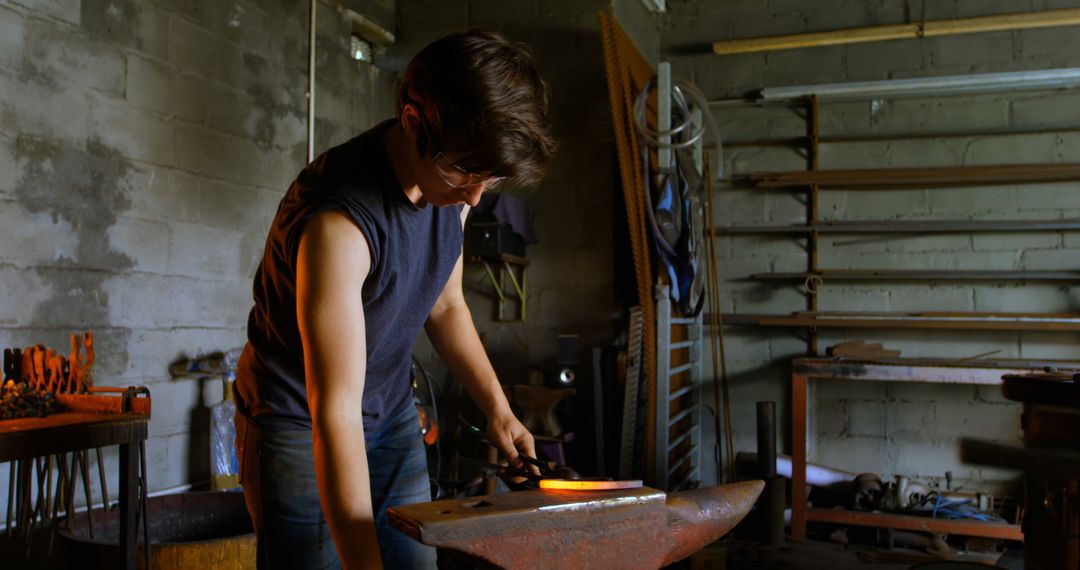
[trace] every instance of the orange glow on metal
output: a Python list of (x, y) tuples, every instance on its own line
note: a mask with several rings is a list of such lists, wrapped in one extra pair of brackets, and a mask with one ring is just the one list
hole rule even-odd
[(550, 490), (573, 490), (586, 491), (607, 490), (630, 489), (638, 488), (642, 487), (642, 480), (636, 480), (602, 481), (578, 480), (549, 479), (542, 479), (540, 482), (540, 488)]

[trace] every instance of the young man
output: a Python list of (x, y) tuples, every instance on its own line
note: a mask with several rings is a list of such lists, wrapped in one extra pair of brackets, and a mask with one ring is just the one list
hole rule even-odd
[(434, 553), (387, 526), (386, 507), (431, 499), (426, 460), (411, 394), (411, 348), (423, 326), (437, 351), (488, 418), (488, 438), (516, 465), (518, 452), (534, 455), (533, 437), (513, 415), (476, 332), (462, 292), (462, 226), (468, 207), (477, 204), (481, 194), (507, 178), (525, 184), (537, 182), (555, 152), (547, 110), (547, 89), (526, 51), (495, 33), (476, 31), (446, 37), (424, 48), (407, 67), (398, 101), (396, 117), (319, 156), (299, 174), (278, 208), (255, 279), (255, 304), (248, 321), (249, 342), (240, 361), (237, 382), (237, 446), (246, 501), (257, 532), (259, 567), (302, 568), (345, 567), (434, 568)]

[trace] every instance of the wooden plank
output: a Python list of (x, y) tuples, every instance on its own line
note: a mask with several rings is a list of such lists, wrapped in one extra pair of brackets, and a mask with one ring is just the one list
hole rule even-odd
[(1023, 533), (1019, 525), (970, 521), (947, 520), (887, 513), (850, 511), (835, 509), (810, 509), (807, 514), (807, 519), (811, 521), (916, 531), (951, 534), (1008, 540), (1023, 541)]
[(749, 278), (759, 280), (801, 280), (811, 277), (819, 277), (825, 280), (972, 280), (986, 281), (999, 280), (1024, 281), (1080, 281), (1080, 271), (1056, 270), (1036, 271), (992, 270), (892, 270), (872, 269), (858, 270), (836, 269), (822, 269), (815, 272), (781, 272), (752, 274)]
[(902, 233), (906, 234), (931, 233), (1006, 232), (1061, 231), (1080, 230), (1080, 221), (1073, 220), (989, 221), (945, 220), (947, 221), (912, 221), (898, 222), (846, 221), (824, 222), (806, 225), (750, 226), (723, 226), (714, 228), (713, 233), (726, 235), (741, 234), (809, 234), (814, 232), (833, 234), (863, 234)]
[(912, 38), (917, 36), (918, 26), (914, 24), (893, 25), (788, 35), (718, 41), (713, 43), (713, 52), (717, 55), (728, 55), (766, 51), (870, 42)]
[(923, 36), (937, 36), (1072, 25), (1080, 24), (1080, 9), (1061, 9), (1033, 12), (983, 16), (979, 17), (866, 27), (799, 34), (719, 41), (713, 42), (713, 52), (718, 55), (726, 55), (755, 52), (905, 39), (914, 39)]
[(1008, 319), (1037, 321), (1046, 320), (1059, 320), (1080, 319), (1080, 313), (1070, 312), (1044, 313), (1016, 312), (942, 311), (914, 311), (910, 312), (868, 311), (826, 311), (810, 312), (800, 311), (792, 314), (800, 316), (835, 317), (861, 318), (869, 316), (940, 319), (944, 318), (963, 319), (981, 318), (990, 319)]
[[(818, 144), (843, 144), (869, 142), (882, 142), (904, 140), (926, 140), (960, 138), (1011, 137), (1057, 134), (1072, 134), (1080, 132), (1080, 127), (1058, 127), (1054, 128), (1034, 129), (991, 130), (953, 131), (901, 132), (875, 134), (822, 136), (818, 138)], [(800, 137), (782, 137), (725, 141), (725, 148), (735, 148), (808, 146), (811, 140), (807, 135)]]
[(814, 183), (824, 187), (858, 186), (869, 187), (898, 187), (956, 185), (997, 184), (1080, 180), (1080, 164), (1022, 164), (1010, 165), (869, 169), (798, 171), (779, 173), (751, 174), (750, 178), (760, 188), (777, 188), (804, 187)]
[(723, 316), (723, 323), (731, 325), (747, 325), (804, 328), (816, 327), (831, 328), (882, 328), (905, 329), (942, 330), (1032, 331), (1080, 331), (1080, 319), (1046, 319), (1002, 318), (998, 319), (976, 318), (945, 318), (897, 316), (893, 317), (879, 316), (857, 317), (798, 315), (725, 314)]
[(883, 364), (872, 361), (854, 360), (831, 360), (825, 361), (802, 359), (793, 359), (793, 372), (807, 376), (817, 380), (855, 380), (874, 381), (990, 385), (1001, 385), (1003, 375), (1030, 372), (1035, 368), (1007, 368), (985, 367), (975, 365), (937, 366), (918, 364)]
[(1080, 9), (1061, 9), (1034, 12), (984, 16), (949, 20), (940, 20), (925, 22), (923, 35), (927, 37), (972, 33), (1026, 29), (1074, 25), (1080, 24)]

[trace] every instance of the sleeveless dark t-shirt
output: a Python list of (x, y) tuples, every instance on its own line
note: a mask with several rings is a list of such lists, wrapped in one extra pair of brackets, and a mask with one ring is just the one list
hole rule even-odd
[(248, 343), (238, 364), (236, 387), (239, 411), (267, 431), (311, 429), (311, 422), (306, 395), (303, 351), (296, 313), (296, 260), (301, 231), (314, 214), (335, 209), (347, 213), (366, 237), (371, 253), (371, 269), (360, 291), (365, 312), (367, 363), (362, 405), (365, 435), (372, 438), (391, 414), (411, 402), (411, 351), (415, 340), (460, 255), (462, 244), (461, 207), (416, 207), (406, 197), (394, 175), (383, 142), (383, 135), (394, 122), (389, 120), (314, 159), (298, 176), (278, 206), (254, 280), (254, 304), (248, 320)]

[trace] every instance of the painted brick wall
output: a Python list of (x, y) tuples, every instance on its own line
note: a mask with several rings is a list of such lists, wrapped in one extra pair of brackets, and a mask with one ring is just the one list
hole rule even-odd
[[(205, 427), (210, 406), (221, 398), (217, 380), (169, 379), (167, 365), (178, 358), (241, 345), (250, 301), (250, 280), (278, 200), (305, 160), (306, 2), (298, 0), (231, 1), (191, 0), (20, 2), (0, 3), (0, 220), (10, 238), (0, 246), (0, 284), (18, 294), (6, 296), (0, 309), (0, 343), (6, 347), (38, 342), (64, 347), (69, 330), (94, 329), (98, 336), (98, 379), (111, 384), (148, 384), (155, 397), (150, 454), (152, 490), (205, 481), (208, 475)], [(473, 312), (503, 380), (515, 381), (530, 367), (553, 362), (557, 333), (580, 333), (582, 347), (611, 340), (620, 317), (612, 299), (611, 211), (615, 185), (614, 154), (596, 12), (612, 5), (609, 1), (452, 2), (411, 0), (397, 2), (397, 44), (377, 59), (382, 71), (347, 59), (347, 27), (330, 4), (319, 4), (318, 152), (393, 114), (395, 78), (418, 48), (446, 33), (477, 27), (497, 29), (530, 47), (552, 88), (553, 115), (563, 147), (554, 169), (537, 189), (512, 189), (532, 206), (541, 243), (529, 249), (529, 320), (520, 324), (495, 323), (490, 285), (480, 267), (470, 266), (465, 282)], [(654, 52), (659, 41), (656, 25), (635, 0), (621, 0), (618, 13)], [(422, 336), (417, 351), (433, 364), (433, 353)], [(387, 19), (387, 1), (379, 1), (375, 16)], [(0, 469), (0, 485), (6, 482), (7, 469)]]
[[(0, 347), (41, 343), (64, 350), (69, 333), (93, 329), (97, 342), (96, 381), (102, 385), (149, 385), (155, 400), (148, 447), (151, 490), (208, 481), (208, 407), (221, 399), (220, 381), (170, 377), (166, 368), (175, 359), (242, 345), (251, 296), (251, 279), (278, 201), (306, 160), (307, 2), (295, 0), (74, 0), (52, 1), (18, 0), (0, 3), (0, 221), (4, 234), (0, 251)], [(349, 27), (334, 3), (321, 3), (318, 15), (317, 153), (392, 114), (395, 76), (348, 58)], [(107, 458), (115, 496), (115, 453)], [(0, 469), (0, 486), (6, 487), (8, 468)]]
[[(665, 18), (662, 55), (674, 62), (674, 75), (695, 81), (710, 99), (733, 99), (764, 87), (1073, 67), (1080, 65), (1080, 35), (1075, 28), (1055, 28), (815, 48), (720, 57), (710, 53), (711, 41), (917, 21), (921, 16), (920, 2), (877, 2), (754, 0), (723, 2), (672, 0)], [(1019, 407), (1002, 399), (996, 389), (958, 386), (892, 385), (849, 382), (817, 386), (812, 394), (811, 458), (846, 469), (933, 478), (950, 470), (967, 484), (994, 487), (1015, 477), (1010, 473), (959, 464), (955, 440), (964, 434), (1013, 443), (1019, 439)], [(821, 136), (1048, 128), (1080, 125), (1080, 99), (1072, 92), (1028, 92), (866, 101), (822, 105)], [(938, 235), (844, 245), (850, 237), (823, 240), (819, 267), (882, 269), (1073, 269), (1080, 256), (1080, 239), (1071, 233)], [(821, 218), (833, 220), (1068, 219), (1080, 215), (1073, 183), (891, 191), (822, 191)], [(821, 310), (874, 311), (1075, 311), (1080, 301), (1076, 287), (1030, 283), (934, 283), (926, 284), (828, 283), (818, 299)], [(1068, 133), (1001, 137), (982, 136), (824, 145), (820, 157), (821, 169), (1078, 162), (1080, 135)], [(787, 417), (788, 359), (805, 351), (805, 344), (791, 331), (729, 327), (727, 334), (737, 448), (754, 449), (754, 401), (777, 400), (781, 417)], [(804, 242), (781, 237), (752, 236), (719, 239), (724, 311), (786, 313), (807, 308), (801, 287), (760, 284), (745, 279), (750, 273), (806, 270)], [(855, 338), (881, 342), (910, 356), (961, 358), (991, 352), (999, 358), (1077, 358), (1080, 336), (1073, 334), (854, 330), (821, 332), (820, 347)], [(716, 192), (718, 225), (791, 224), (805, 221), (804, 194), (723, 188)], [(715, 107), (714, 112), (726, 140), (800, 136), (806, 133), (804, 110), (779, 107)], [(988, 1), (926, 2), (928, 20), (1080, 6), (1076, 1)], [(789, 149), (744, 147), (726, 152), (727, 174), (805, 169), (805, 158)], [(787, 442), (787, 421), (780, 441)]]

